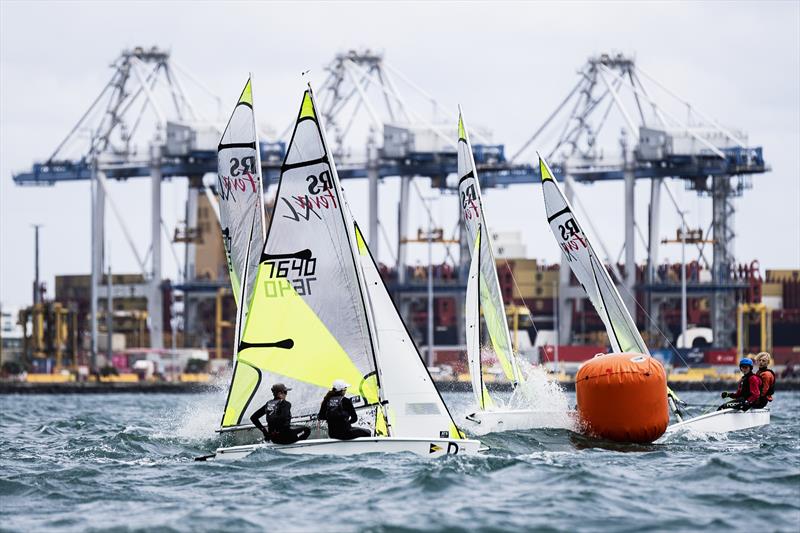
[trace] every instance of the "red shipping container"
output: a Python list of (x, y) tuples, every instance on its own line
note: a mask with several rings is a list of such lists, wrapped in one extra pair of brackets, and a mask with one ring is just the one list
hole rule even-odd
[(736, 349), (729, 349), (727, 350), (709, 350), (705, 353), (704, 362), (711, 365), (735, 365), (737, 361), (737, 353)]
[(794, 365), (800, 364), (800, 346), (793, 347), (774, 347), (772, 354), (775, 365), (785, 365), (790, 363)]
[[(582, 362), (591, 359), (597, 354), (603, 354), (608, 352), (607, 347), (596, 345), (559, 345), (559, 362)], [(549, 345), (540, 348), (540, 361), (545, 362), (550, 362), (554, 361), (555, 353), (553, 346)]]

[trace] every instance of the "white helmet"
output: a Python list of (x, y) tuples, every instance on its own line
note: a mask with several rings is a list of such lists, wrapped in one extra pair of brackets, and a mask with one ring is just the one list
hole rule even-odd
[(333, 382), (332, 386), (332, 390), (337, 391), (343, 391), (349, 387), (350, 385), (343, 380), (339, 379), (338, 379)]

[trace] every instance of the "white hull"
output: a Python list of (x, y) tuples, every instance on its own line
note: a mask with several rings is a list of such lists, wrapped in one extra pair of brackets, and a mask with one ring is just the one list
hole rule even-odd
[(358, 455), (370, 453), (412, 453), (426, 457), (438, 457), (446, 455), (473, 455), (486, 450), (478, 440), (466, 439), (453, 440), (449, 439), (434, 439), (387, 437), (363, 437), (351, 440), (323, 439), (311, 439), (287, 445), (277, 445), (270, 443), (264, 443), (218, 448), (214, 454), (196, 459), (201, 460), (230, 461), (244, 458), (257, 450), (266, 449), (288, 454), (331, 455)]
[(695, 433), (724, 433), (742, 430), (770, 424), (770, 411), (765, 409), (752, 409), (745, 412), (731, 409), (718, 411), (703, 415), (670, 425), (667, 429), (665, 435), (681, 431), (689, 431)]
[(540, 411), (521, 409), (516, 410), (508, 409), (478, 411), (466, 416), (467, 420), (481, 426), (481, 430), (504, 431), (545, 428), (561, 428), (570, 427), (573, 416), (573, 411), (566, 415), (562, 412), (552, 411)]

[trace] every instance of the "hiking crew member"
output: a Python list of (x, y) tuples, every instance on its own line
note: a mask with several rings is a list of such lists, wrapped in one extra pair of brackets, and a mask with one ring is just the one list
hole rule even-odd
[[(274, 398), (252, 414), (250, 421), (263, 433), (265, 441), (271, 441), (276, 444), (290, 444), (307, 439), (310, 434), (310, 429), (305, 426), (291, 426), (291, 404), (286, 399), (287, 394), (290, 389), (280, 382), (271, 387)], [(263, 426), (259, 419), (266, 414), (268, 429)]]
[(334, 439), (349, 440), (361, 437), (371, 437), (371, 431), (365, 428), (351, 426), (358, 418), (354, 407), (350, 399), (344, 396), (349, 385), (342, 380), (335, 380), (332, 385), (332, 389), (324, 396), (318, 415), (318, 420), (327, 420), (329, 437)]
[(728, 408), (747, 410), (753, 406), (761, 396), (761, 381), (759, 377), (752, 372), (753, 368), (753, 361), (749, 358), (744, 358), (740, 361), (739, 368), (743, 375), (738, 384), (737, 391), (734, 393), (722, 392), (722, 398), (732, 398), (735, 400), (724, 403), (718, 410)]
[(756, 374), (761, 380), (761, 390), (759, 399), (753, 405), (754, 408), (762, 408), (766, 407), (768, 403), (773, 401), (773, 396), (775, 388), (776, 377), (774, 371), (769, 368), (770, 360), (770, 355), (766, 352), (761, 352), (756, 357), (756, 362), (759, 368)]

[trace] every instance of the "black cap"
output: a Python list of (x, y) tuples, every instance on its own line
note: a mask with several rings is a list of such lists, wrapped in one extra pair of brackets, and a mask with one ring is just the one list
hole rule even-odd
[(287, 388), (284, 384), (280, 383), (275, 383), (271, 388), (272, 394), (276, 394), (280, 392), (286, 393), (291, 390), (293, 390), (291, 388)]

